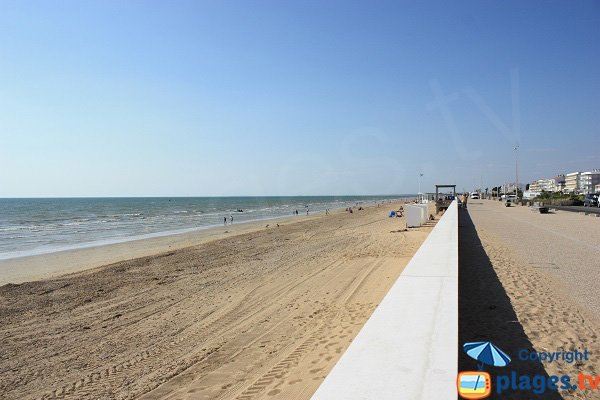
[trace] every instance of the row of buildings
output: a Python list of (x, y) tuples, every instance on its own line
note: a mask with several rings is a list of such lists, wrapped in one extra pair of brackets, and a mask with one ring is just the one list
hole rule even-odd
[(532, 192), (540, 192), (544, 191), (551, 192), (557, 192), (579, 194), (596, 193), (600, 193), (600, 169), (596, 169), (586, 172), (574, 172), (563, 175), (559, 175), (551, 179), (541, 179), (533, 181), (529, 185), (529, 190)]

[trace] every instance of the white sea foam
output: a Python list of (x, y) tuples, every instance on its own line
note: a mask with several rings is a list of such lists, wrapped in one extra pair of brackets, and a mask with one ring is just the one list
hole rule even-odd
[(292, 215), (296, 209), (303, 215), (308, 207), (311, 213), (338, 208), (408, 197), (412, 196), (356, 196), (334, 197), (325, 196), (321, 197), (236, 197), (214, 198), (111, 198), (53, 199), (0, 199), (0, 259), (5, 259), (101, 245), (199, 230), (222, 225), (224, 216), (228, 221), (232, 214), (235, 223), (269, 219)]

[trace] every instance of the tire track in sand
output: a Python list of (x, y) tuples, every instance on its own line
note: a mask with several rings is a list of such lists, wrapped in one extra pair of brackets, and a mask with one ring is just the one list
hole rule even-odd
[[(260, 306), (263, 300), (264, 294), (252, 301), (251, 298), (260, 287), (258, 286), (237, 303), (237, 305), (224, 316), (207, 324), (202, 323), (191, 332), (166, 343), (161, 343), (139, 352), (135, 356), (123, 361), (90, 373), (70, 383), (49, 391), (37, 399), (76, 398), (81, 394), (85, 395), (103, 393), (107, 387), (122, 386), (117, 384), (130, 379), (134, 376), (143, 375), (145, 365), (151, 360), (166, 353), (171, 354), (170, 358), (181, 361), (181, 356), (185, 355), (189, 358), (190, 350), (198, 346), (189, 345), (184, 348), (180, 345), (184, 342), (196, 344), (200, 342), (207, 336), (217, 336), (221, 331), (234, 329), (264, 310)], [(273, 301), (290, 291), (293, 287), (298, 286), (327, 270), (331, 264), (310, 274), (301, 280), (289, 283), (278, 288), (273, 288), (272, 293), (266, 295)], [(214, 353), (220, 346), (209, 348), (204, 343), (206, 353), (199, 359), (193, 360), (186, 366), (179, 366), (179, 370), (171, 374), (173, 376)]]

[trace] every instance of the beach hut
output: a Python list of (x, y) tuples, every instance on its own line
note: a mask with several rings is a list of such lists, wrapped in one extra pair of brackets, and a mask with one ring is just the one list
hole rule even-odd
[(427, 193), (418, 193), (417, 198), (417, 203), (422, 204), (426, 204), (430, 202), (434, 202), (436, 198), (435, 193), (429, 192), (425, 192)]
[(427, 204), (417, 204), (416, 206), (420, 208), (421, 208), (421, 225), (425, 224), (427, 222), (428, 218), (428, 208)]
[(425, 205), (409, 204), (405, 206), (405, 215), (407, 227), (419, 227), (423, 225), (426, 219), (423, 219), (426, 211), (422, 206), (427, 206)]

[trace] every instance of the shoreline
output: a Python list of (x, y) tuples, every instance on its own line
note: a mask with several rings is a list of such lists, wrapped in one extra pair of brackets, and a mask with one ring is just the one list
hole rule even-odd
[[(128, 236), (123, 236), (118, 239), (102, 239), (86, 242), (82, 242), (75, 244), (52, 248), (42, 248), (38, 250), (29, 250), (17, 251), (6, 253), (0, 253), (0, 262), (29, 257), (41, 256), (55, 253), (99, 247), (151, 239), (196, 233), (212, 229), (226, 227), (220, 224), (214, 224), (195, 227), (185, 228)], [(269, 221), (288, 218), (288, 216), (275, 216), (271, 217), (259, 218), (246, 221), (236, 222), (236, 226), (238, 225)], [(318, 215), (322, 211), (318, 211), (313, 214)]]
[[(8, 284), (19, 284), (24, 282), (55, 278), (64, 275), (90, 270), (117, 262), (156, 255), (166, 252), (185, 248), (241, 234), (250, 233), (265, 228), (265, 223), (275, 223), (286, 224), (300, 222), (325, 216), (323, 212), (319, 211), (312, 215), (285, 216), (239, 222), (233, 225), (221, 226), (208, 226), (204, 228), (195, 228), (187, 232), (166, 232), (157, 236), (127, 239), (117, 242), (85, 246), (4, 259), (0, 259), (0, 286)], [(329, 213), (345, 212), (340, 208)]]
[[(10, 213), (8, 220), (3, 222), (0, 238), (0, 261), (16, 259), (53, 253), (134, 241), (196, 232), (223, 226), (223, 216), (230, 220), (230, 215), (234, 215), (236, 224), (275, 220), (289, 217), (295, 209), (300, 211), (299, 216), (303, 216), (306, 205), (294, 204), (303, 199), (310, 199), (316, 201), (310, 205), (311, 215), (324, 213), (326, 209), (333, 211), (356, 206), (367, 206), (392, 202), (412, 200), (410, 196), (393, 198), (389, 197), (375, 198), (369, 195), (359, 199), (352, 196), (289, 196), (294, 202), (280, 204), (270, 203), (270, 199), (281, 200), (282, 197), (230, 197), (237, 200), (249, 199), (244, 212), (239, 209), (224, 209), (238, 203), (218, 205), (211, 203), (205, 204), (201, 202), (211, 199), (202, 197), (182, 198), (107, 198), (107, 201), (128, 200), (139, 201), (128, 205), (131, 209), (123, 210), (123, 204), (102, 203), (103, 198), (15, 199), (0, 199), (0, 209), (4, 208), (1, 200), (30, 201), (40, 200), (50, 202), (35, 212), (42, 213), (56, 213), (56, 207), (66, 207), (65, 204), (53, 204), (52, 201), (85, 200), (101, 202), (95, 206), (101, 207), (102, 212), (94, 217), (90, 217), (89, 213), (95, 213), (89, 204), (71, 204), (78, 212), (71, 213), (68, 209), (62, 210), (66, 215), (45, 217), (38, 221), (27, 216), (36, 206), (27, 203), (24, 205), (16, 204), (12, 206), (25, 207), (22, 216), (17, 217), (15, 213)], [(21, 234), (19, 231), (29, 229), (40, 234)], [(173, 219), (173, 215), (184, 215), (179, 220)], [(156, 205), (156, 199), (162, 199), (164, 204)], [(102, 228), (104, 223), (113, 224), (106, 228)], [(209, 212), (201, 211), (208, 206)], [(24, 225), (27, 220), (30, 225)]]

